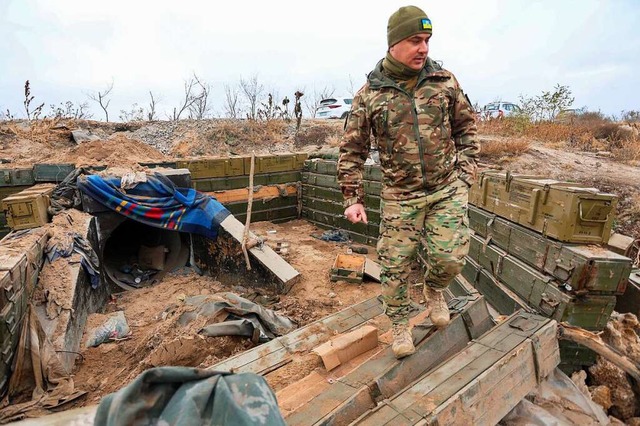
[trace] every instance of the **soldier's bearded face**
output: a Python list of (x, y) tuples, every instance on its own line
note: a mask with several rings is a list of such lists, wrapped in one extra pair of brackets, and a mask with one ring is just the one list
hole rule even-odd
[(398, 61), (411, 68), (417, 70), (421, 69), (424, 65), (428, 55), (429, 47), (430, 34), (420, 33), (402, 40), (394, 45), (389, 49), (390, 54)]

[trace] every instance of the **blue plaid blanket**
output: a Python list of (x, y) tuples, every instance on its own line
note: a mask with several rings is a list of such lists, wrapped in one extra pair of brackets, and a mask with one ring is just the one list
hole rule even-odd
[(199, 234), (212, 239), (216, 238), (219, 225), (230, 213), (223, 205), (213, 198), (190, 188), (178, 188), (165, 176), (156, 172), (153, 176), (147, 176), (147, 182), (139, 183), (130, 189), (124, 190), (120, 188), (121, 179), (116, 177), (112, 178), (103, 178), (97, 175), (82, 176), (78, 178), (78, 188), (105, 206), (127, 217), (151, 226), (173, 230)]

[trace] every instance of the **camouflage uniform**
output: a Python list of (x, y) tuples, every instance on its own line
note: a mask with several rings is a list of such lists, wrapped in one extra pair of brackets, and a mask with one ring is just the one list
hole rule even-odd
[(382, 269), (382, 292), (387, 314), (395, 324), (407, 322), (410, 301), (407, 292), (407, 278), (412, 264), (419, 249), (424, 249), (425, 265), (425, 285), (444, 289), (461, 270), (468, 247), (468, 226), (467, 211), (468, 189), (475, 176), (475, 157), (479, 151), (474, 112), (453, 74), (428, 58), (412, 92), (408, 92), (399, 84), (384, 73), (381, 60), (369, 75), (367, 82), (354, 98), (341, 143), (338, 176), (347, 207), (356, 203), (363, 203), (362, 170), (370, 148), (370, 133), (374, 135), (377, 142), (383, 176), (380, 235), (377, 247)]

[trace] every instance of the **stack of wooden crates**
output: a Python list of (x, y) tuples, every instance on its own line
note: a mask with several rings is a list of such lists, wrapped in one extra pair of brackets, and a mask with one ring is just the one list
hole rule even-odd
[[(560, 322), (564, 321), (591, 331), (602, 331), (616, 305), (616, 296), (625, 292), (632, 266), (632, 260), (609, 249), (606, 244), (611, 234), (617, 200), (616, 196), (577, 184), (552, 180), (534, 176), (514, 175), (509, 173), (488, 171), (482, 174), (470, 190), (469, 220), (472, 232), (468, 260), (461, 276), (482, 293), (503, 314), (508, 315), (518, 309), (532, 309)], [(595, 354), (587, 349), (567, 342), (561, 342), (562, 369), (570, 371), (595, 362)]]
[[(631, 274), (632, 260), (611, 250), (606, 244), (611, 234), (617, 200), (616, 196), (579, 184), (494, 171), (485, 171), (470, 190), (469, 216), (471, 232), (470, 251), (463, 272), (452, 286), (453, 293), (462, 297), (469, 289), (480, 292), (501, 314), (508, 315), (519, 309), (531, 311), (593, 331), (601, 331), (606, 325), (616, 305), (616, 297), (624, 294)], [(376, 165), (365, 166), (363, 176), (366, 208), (369, 224), (352, 224), (344, 218), (341, 192), (336, 177), (336, 160), (311, 159), (306, 161), (302, 177), (302, 216), (321, 227), (346, 230), (354, 241), (375, 245), (379, 233), (381, 176), (380, 167)], [(567, 372), (595, 362), (595, 354), (588, 349), (566, 342), (561, 342), (562, 368)]]

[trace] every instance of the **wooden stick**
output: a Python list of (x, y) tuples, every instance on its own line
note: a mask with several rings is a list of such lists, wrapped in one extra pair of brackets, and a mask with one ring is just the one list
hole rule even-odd
[(253, 194), (254, 166), (255, 168), (255, 151), (252, 152), (250, 167), (248, 199), (247, 212), (245, 226), (243, 236), (242, 244), (242, 248), (245, 258), (248, 271), (251, 270), (250, 260), (247, 248), (247, 243), (249, 232), (249, 228), (251, 217)]
[(558, 327), (558, 335), (559, 339), (572, 341), (588, 348), (592, 350), (624, 371), (640, 383), (640, 370), (636, 364), (627, 357), (614, 348), (603, 342), (599, 335), (588, 331), (581, 328), (570, 325), (566, 323), (561, 323)]

